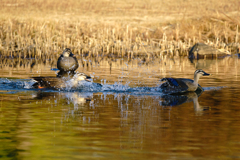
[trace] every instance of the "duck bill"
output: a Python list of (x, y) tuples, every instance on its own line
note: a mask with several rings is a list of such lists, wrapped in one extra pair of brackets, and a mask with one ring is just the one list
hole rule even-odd
[(86, 76), (86, 80), (85, 78), (86, 81), (92, 82), (92, 80), (90, 76)]
[(212, 75), (205, 72), (203, 75), (203, 76), (207, 76)]

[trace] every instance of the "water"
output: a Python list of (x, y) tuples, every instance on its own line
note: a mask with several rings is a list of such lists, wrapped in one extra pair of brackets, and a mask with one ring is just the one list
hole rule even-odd
[[(234, 57), (227, 57), (223, 59), (205, 60), (191, 62), (186, 58), (170, 58), (164, 59), (154, 59), (147, 62), (138, 58), (130, 60), (124, 59), (110, 60), (105, 58), (99, 62), (92, 60), (85, 59), (77, 71), (93, 76), (94, 82), (101, 83), (106, 89), (98, 91), (94, 90), (74, 91), (37, 90), (30, 87), (33, 82), (29, 77), (36, 76), (56, 76), (55, 66), (50, 63), (39, 63), (31, 68), (28, 64), (14, 67), (6, 64), (1, 64), (0, 95), (0, 157), (4, 159), (111, 159), (227, 159), (240, 158), (240, 140), (239, 136), (240, 130), (240, 110), (239, 106), (240, 102), (239, 67), (239, 59)], [(201, 95), (191, 94), (179, 96), (167, 96), (156, 90), (160, 78), (169, 77), (193, 78), (193, 72), (200, 68), (213, 76), (200, 78), (200, 84), (205, 90)]]

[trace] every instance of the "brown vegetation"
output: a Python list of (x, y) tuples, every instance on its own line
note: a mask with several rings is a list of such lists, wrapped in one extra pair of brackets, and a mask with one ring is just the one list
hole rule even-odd
[(0, 16), (0, 54), (5, 56), (42, 58), (44, 55), (48, 58), (59, 53), (67, 47), (72, 49), (74, 53), (83, 56), (104, 56), (104, 55), (116, 57), (143, 55), (144, 56), (161, 56), (167, 53), (171, 53), (171, 55), (184, 55), (191, 46), (197, 42), (204, 42), (220, 49), (231, 51), (232, 47), (238, 48), (239, 38), (239, 10), (240, 2), (223, 0), (219, 1), (215, 0), (209, 1), (205, 0), (199, 1), (179, 0), (181, 1), (171, 0), (161, 1), (153, 0), (149, 2), (144, 0), (136, 1), (132, 0), (128, 1), (122, 0), (118, 1), (100, 0), (87, 0), (79, 1), (75, 0), (65, 1), (41, 0), (32, 1), (22, 0), (3, 0), (0, 5), (2, 12)]

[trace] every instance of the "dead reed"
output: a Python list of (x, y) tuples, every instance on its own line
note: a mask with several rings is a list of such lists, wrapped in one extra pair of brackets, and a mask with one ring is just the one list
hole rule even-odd
[(239, 21), (238, 4), (223, 0), (221, 2), (217, 1), (210, 5), (208, 1), (194, 2), (190, 2), (169, 0), (170, 5), (154, 0), (149, 3), (144, 1), (124, 3), (124, 1), (113, 2), (109, 1), (97, 1), (93, 0), (87, 1), (76, 1), (72, 0), (67, 2), (49, 0), (51, 1), (40, 0), (35, 2), (19, 1), (4, 1), (1, 5), (4, 14), (0, 18), (0, 56), (5, 57), (38, 58), (52, 59), (67, 47), (72, 49), (75, 54), (86, 57), (132, 57), (141, 56), (150, 58), (154, 56), (161, 57), (165, 55), (174, 56), (186, 55), (189, 48), (197, 42), (204, 42), (219, 49), (225, 50), (236, 53), (236, 51), (239, 47)]

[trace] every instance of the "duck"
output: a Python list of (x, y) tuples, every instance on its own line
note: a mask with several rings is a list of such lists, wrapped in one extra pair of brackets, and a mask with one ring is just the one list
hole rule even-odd
[(199, 78), (203, 76), (207, 76), (211, 75), (207, 73), (201, 69), (199, 69), (194, 72), (194, 80), (190, 79), (178, 78), (164, 78), (159, 81), (161, 81), (165, 82), (160, 85), (160, 90), (161, 88), (162, 93), (167, 94), (181, 94), (187, 92), (200, 92), (204, 91), (202, 87), (198, 84)]
[(67, 48), (63, 51), (63, 52), (58, 59), (57, 64), (57, 68), (61, 71), (70, 72), (74, 72), (79, 66), (76, 56), (72, 53), (71, 49)]
[(57, 77), (61, 78), (68, 77), (66, 78), (71, 78), (78, 72), (74, 71), (60, 71), (57, 73)]
[(72, 77), (61, 77), (63, 78), (57, 77), (30, 77), (32, 78), (37, 82), (33, 84), (32, 87), (36, 89), (55, 89), (59, 90), (64, 89), (69, 87), (72, 88), (76, 88), (78, 84), (79, 81), (85, 81), (92, 82), (91, 79), (91, 77), (86, 75), (85, 73), (77, 73)]

